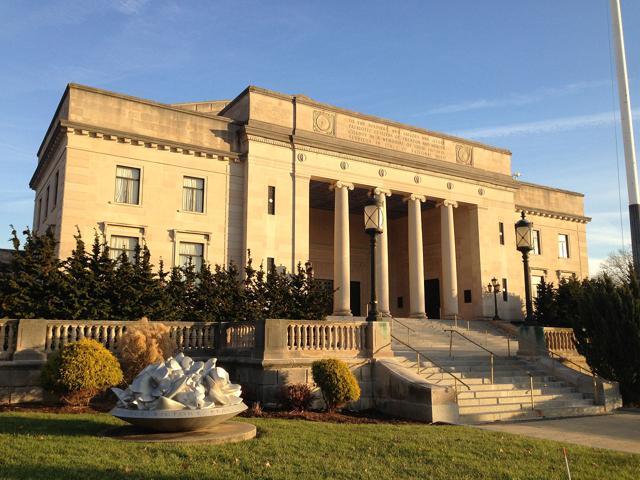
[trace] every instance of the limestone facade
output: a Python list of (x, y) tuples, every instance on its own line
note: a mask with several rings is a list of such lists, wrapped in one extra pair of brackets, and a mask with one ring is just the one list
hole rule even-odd
[(88, 242), (97, 231), (109, 245), (125, 250), (136, 242), (148, 245), (156, 266), (161, 258), (166, 267), (178, 265), (191, 255), (211, 263), (245, 262), (248, 248), (255, 262), (293, 269), (298, 262), (312, 261), (316, 276), (334, 288), (334, 315), (366, 315), (369, 287), (369, 249), (361, 213), (369, 193), (384, 201), (386, 227), (379, 240), (376, 261), (380, 309), (396, 317), (457, 315), (471, 319), (493, 315), (493, 300), (486, 287), (493, 276), (508, 287), (499, 302), (499, 314), (506, 319), (522, 318), (524, 285), (521, 256), (515, 249), (514, 225), (523, 209), (537, 232), (540, 249), (530, 258), (532, 276), (557, 283), (560, 277), (588, 275), (585, 215), (582, 194), (517, 181), (512, 178), (510, 151), (334, 107), (300, 95), (288, 95), (250, 86), (233, 100), (169, 105), (70, 83), (66, 90), (38, 152), (38, 165), (29, 185), (35, 190), (34, 231), (54, 228), (62, 258), (71, 253), (77, 227)]

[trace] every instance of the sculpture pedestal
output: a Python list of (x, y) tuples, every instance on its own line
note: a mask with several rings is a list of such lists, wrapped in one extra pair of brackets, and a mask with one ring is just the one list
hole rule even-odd
[(118, 440), (141, 442), (164, 443), (174, 442), (187, 443), (196, 443), (217, 444), (232, 443), (253, 439), (256, 435), (256, 426), (251, 424), (232, 421), (227, 421), (212, 428), (201, 430), (186, 432), (175, 432), (163, 433), (145, 429), (140, 427), (129, 425), (113, 428), (104, 432), (104, 436)]

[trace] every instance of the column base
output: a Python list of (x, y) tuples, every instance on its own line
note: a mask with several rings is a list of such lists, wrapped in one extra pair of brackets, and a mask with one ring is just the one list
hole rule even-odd
[(409, 318), (422, 319), (427, 319), (427, 316), (425, 312), (417, 312), (415, 313), (410, 313)]
[(352, 317), (353, 315), (351, 311), (349, 310), (342, 310), (340, 311), (335, 311), (330, 315), (333, 316), (347, 316)]

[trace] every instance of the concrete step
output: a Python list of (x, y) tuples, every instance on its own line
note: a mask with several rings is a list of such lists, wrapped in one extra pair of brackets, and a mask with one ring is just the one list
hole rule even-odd
[[(471, 384), (469, 385), (474, 392), (485, 391), (492, 391), (499, 390), (497, 391), (512, 390), (526, 390), (530, 387), (527, 381), (526, 384), (500, 383)], [(566, 383), (558, 381), (551, 382), (546, 382), (538, 383), (534, 382), (534, 389), (549, 388), (558, 388), (569, 387)], [(432, 382), (433, 384), (441, 386), (454, 386), (453, 378), (448, 380), (445, 380)], [(458, 392), (467, 392), (465, 387), (458, 383)]]
[[(465, 406), (460, 406), (459, 411), (460, 415), (481, 413), (512, 412), (517, 412), (523, 410), (532, 410), (530, 401), (526, 402), (516, 402), (505, 404), (477, 405)], [(536, 405), (534, 401), (534, 409), (542, 410), (552, 408), (566, 407), (567, 408), (576, 408), (593, 406), (593, 402), (589, 400), (584, 399), (582, 400), (552, 400), (540, 403)]]
[[(494, 398), (516, 396), (523, 396), (530, 395), (529, 389), (518, 389), (496, 390), (476, 390), (468, 391), (463, 389), (458, 392), (458, 399), (473, 399)], [(548, 388), (533, 388), (534, 395), (557, 395), (562, 394), (573, 393), (576, 391), (571, 387), (560, 387)]]
[[(504, 396), (473, 398), (462, 398), (458, 397), (458, 404), (460, 407), (475, 406), (509, 405), (512, 404), (531, 404), (531, 395), (514, 395), (512, 396)], [(585, 399), (581, 393), (577, 392), (569, 392), (560, 394), (533, 394), (534, 405), (544, 402), (558, 401), (567, 402), (573, 402), (581, 404), (584, 400), (588, 400), (589, 404), (593, 404), (592, 400)]]
[(592, 406), (566, 407), (554, 407), (530, 410), (518, 410), (503, 412), (499, 412), (477, 413), (461, 415), (459, 420), (463, 424), (470, 424), (489, 423), (499, 421), (516, 421), (547, 418), (558, 418), (575, 416), (598, 415), (607, 413), (603, 406), (590, 405)]

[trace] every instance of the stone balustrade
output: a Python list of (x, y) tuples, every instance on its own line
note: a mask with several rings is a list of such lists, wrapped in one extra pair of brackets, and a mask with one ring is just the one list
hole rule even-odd
[(15, 350), (16, 344), (18, 322), (15, 320), (0, 319), (0, 360), (6, 360), (11, 358)]
[(236, 323), (228, 323), (223, 325), (223, 335), (226, 350), (250, 350), (254, 348), (256, 343), (255, 341), (256, 325), (252, 322), (240, 322)]
[(573, 352), (577, 353), (573, 329), (568, 328), (544, 327), (544, 336), (546, 348), (551, 351), (558, 352)]
[(366, 332), (367, 322), (363, 321), (318, 323), (313, 321), (290, 321), (287, 327), (287, 347), (288, 351), (341, 352), (349, 351), (353, 352), (363, 350), (366, 344)]

